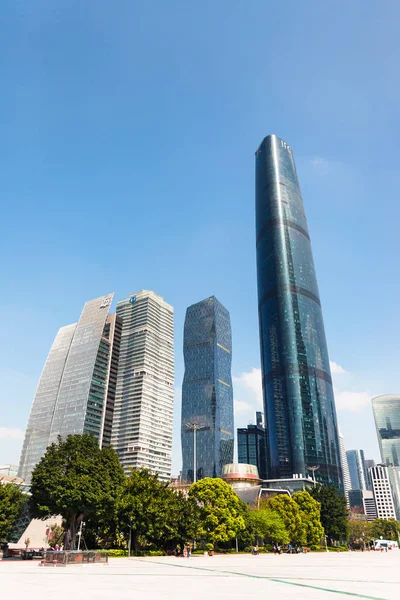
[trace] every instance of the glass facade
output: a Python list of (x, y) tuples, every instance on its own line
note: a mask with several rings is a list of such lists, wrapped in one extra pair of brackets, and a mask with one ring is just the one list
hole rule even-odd
[(234, 438), (233, 394), (231, 372), (232, 346), (230, 316), (228, 310), (213, 296), (187, 308), (184, 329), (184, 353), (185, 371), (182, 389), (182, 413), (181, 436), (183, 461), (182, 478), (186, 481), (194, 481), (194, 433), (193, 426), (196, 425), (196, 479), (221, 476), (223, 466), (233, 462)]
[(383, 395), (373, 399), (372, 404), (374, 416), (380, 449), (382, 462), (387, 465), (392, 465), (396, 467), (400, 467), (400, 396), (394, 395)]
[(266, 437), (265, 430), (258, 418), (259, 413), (257, 413), (257, 425), (249, 424), (247, 428), (238, 428), (237, 431), (238, 458), (238, 462), (257, 466), (259, 474), (261, 479), (267, 479), (266, 464)]
[(103, 443), (103, 430), (106, 414), (109, 383), (109, 369), (113, 343), (117, 344), (117, 339), (114, 335), (115, 327), (110, 328), (111, 322), (108, 313), (113, 298), (113, 294), (86, 302), (78, 323), (62, 327), (57, 334), (48, 356), (38, 384), (27, 427), (19, 467), (19, 476), (29, 484), (32, 470), (43, 455), (48, 445), (57, 440), (58, 435), (64, 436), (77, 433), (91, 432)]
[(365, 490), (368, 488), (367, 483), (367, 473), (365, 464), (364, 451), (362, 450), (350, 450), (346, 452), (348, 466), (350, 475), (351, 485), (351, 490)]
[(267, 435), (268, 467), (269, 478), (291, 477), (295, 474), (306, 474), (308, 467), (317, 466), (316, 479), (322, 483), (334, 485), (343, 491), (337, 421), (327, 347), (316, 276), (304, 207), (292, 151), (286, 142), (273, 135), (265, 138), (256, 152), (256, 233), (259, 319), (264, 403)]

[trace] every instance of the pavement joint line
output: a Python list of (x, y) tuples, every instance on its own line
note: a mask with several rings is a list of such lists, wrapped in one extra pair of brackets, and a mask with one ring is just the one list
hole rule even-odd
[(216, 573), (216, 572), (251, 578), (271, 581), (288, 585), (292, 585), (300, 587), (333, 593), (370, 600), (386, 600), (385, 598), (366, 595), (353, 592), (350, 592), (332, 589), (300, 583), (266, 576), (243, 573), (230, 571), (213, 569), (211, 568), (169, 563), (162, 563), (158, 561), (150, 561), (143, 559), (137, 558), (140, 562), (144, 562), (163, 565), (167, 564), (179, 568), (183, 568), (206, 571)]

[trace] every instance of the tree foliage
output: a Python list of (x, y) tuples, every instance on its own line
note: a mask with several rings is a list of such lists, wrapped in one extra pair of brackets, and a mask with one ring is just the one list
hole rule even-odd
[(163, 549), (171, 548), (178, 544), (184, 544), (192, 522), (193, 506), (191, 502), (187, 501), (181, 493), (176, 493), (168, 488), (168, 484), (159, 481), (156, 475), (151, 474), (148, 470), (132, 470), (131, 474), (127, 477), (116, 507), (119, 533), (126, 537), (131, 526), (132, 534), (132, 543), (137, 554), (142, 547), (150, 544)]
[(189, 491), (189, 500), (194, 502), (195, 514), (195, 532), (197, 537), (215, 546), (219, 543), (227, 542), (237, 536), (245, 527), (245, 520), (243, 516), (243, 504), (234, 491), (227, 483), (220, 479), (216, 478), (205, 478), (192, 485)]
[(350, 518), (348, 522), (348, 539), (350, 544), (354, 547), (361, 547), (368, 543), (373, 537), (373, 523), (367, 521), (362, 519), (356, 518)]
[(0, 483), (0, 541), (7, 541), (12, 531), (14, 525), (18, 517), (20, 516), (25, 499), (19, 487), (11, 483), (3, 484)]
[(272, 510), (278, 513), (284, 522), (290, 541), (293, 544), (305, 545), (307, 540), (306, 533), (306, 526), (299, 506), (292, 497), (285, 494), (280, 494), (270, 498), (267, 502), (267, 506)]
[(372, 523), (372, 535), (374, 539), (378, 539), (382, 536), (383, 539), (397, 541), (400, 534), (400, 522), (394, 519), (390, 519), (386, 520), (382, 519), (375, 519)]
[(57, 515), (62, 515), (67, 529), (64, 541), (65, 549), (75, 548), (77, 530), (82, 520), (87, 518), (106, 519), (112, 515), (120, 489), (124, 481), (124, 474), (116, 452), (110, 447), (99, 449), (97, 440), (89, 435), (69, 435), (66, 439), (58, 438), (58, 444), (54, 443), (48, 447), (45, 454), (32, 472), (31, 487), (31, 508), (33, 516), (41, 518)]
[(318, 484), (310, 490), (311, 496), (321, 504), (321, 523), (330, 542), (347, 540), (348, 534), (348, 515), (345, 496), (337, 491), (335, 487), (331, 486), (325, 486)]
[(311, 547), (319, 545), (324, 535), (324, 529), (321, 523), (321, 504), (316, 500), (306, 491), (299, 491), (294, 493), (292, 497), (299, 507), (300, 511), (300, 515), (305, 527), (306, 544)]
[(263, 544), (274, 544), (272, 543), (286, 544), (290, 542), (290, 539), (283, 520), (279, 513), (269, 509), (265, 508), (258, 510), (250, 510), (248, 518), (248, 525), (253, 534), (253, 538), (260, 538), (263, 540)]

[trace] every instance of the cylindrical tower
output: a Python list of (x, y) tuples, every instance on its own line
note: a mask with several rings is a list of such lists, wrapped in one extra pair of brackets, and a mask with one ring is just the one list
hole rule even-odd
[(256, 153), (256, 230), (259, 319), (263, 388), (268, 450), (268, 471), (271, 478), (291, 477), (295, 474), (306, 475), (308, 467), (317, 466), (316, 479), (325, 484), (335, 485), (338, 489), (343, 490), (337, 421), (327, 347), (316, 276), (305, 212), (292, 151), (288, 144), (274, 135), (265, 137)]

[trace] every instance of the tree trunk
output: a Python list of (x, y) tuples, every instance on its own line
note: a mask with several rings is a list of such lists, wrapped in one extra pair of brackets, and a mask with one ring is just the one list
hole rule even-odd
[(64, 550), (76, 550), (76, 538), (79, 527), (84, 517), (84, 513), (79, 513), (81, 514), (76, 514), (71, 517), (68, 530), (65, 532), (64, 543)]

